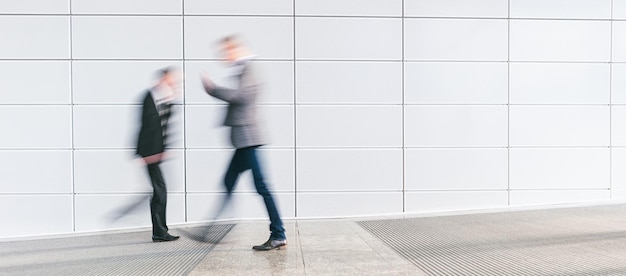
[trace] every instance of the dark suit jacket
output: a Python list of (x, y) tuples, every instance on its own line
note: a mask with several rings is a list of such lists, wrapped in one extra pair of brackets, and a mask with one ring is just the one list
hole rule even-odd
[(161, 153), (165, 151), (165, 139), (164, 135), (165, 131), (161, 124), (161, 119), (151, 92), (148, 90), (145, 94), (141, 115), (141, 127), (138, 136), (137, 149), (136, 154), (142, 157), (145, 157)]

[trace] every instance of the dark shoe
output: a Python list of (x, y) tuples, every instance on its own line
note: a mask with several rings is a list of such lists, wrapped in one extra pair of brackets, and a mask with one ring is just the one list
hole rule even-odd
[(175, 236), (167, 234), (167, 235), (162, 237), (158, 236), (152, 236), (153, 243), (154, 242), (165, 242), (177, 240), (181, 237), (177, 236)]
[(274, 240), (270, 239), (261, 245), (253, 246), (253, 248), (252, 249), (260, 251), (266, 251), (274, 249), (285, 249), (287, 246), (287, 241), (286, 239), (282, 240)]

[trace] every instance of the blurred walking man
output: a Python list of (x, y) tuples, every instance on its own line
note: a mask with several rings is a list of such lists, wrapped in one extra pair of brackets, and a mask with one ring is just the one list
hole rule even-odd
[(246, 170), (251, 170), (257, 192), (263, 197), (270, 220), (270, 237), (265, 243), (253, 247), (254, 250), (268, 250), (286, 248), (287, 242), (284, 227), (273, 198), (265, 183), (256, 150), (267, 142), (262, 138), (260, 127), (256, 115), (259, 86), (250, 61), (254, 58), (234, 37), (230, 36), (223, 39), (220, 43), (221, 49), (227, 60), (231, 65), (235, 72), (233, 76), (238, 84), (237, 89), (229, 89), (216, 86), (211, 80), (207, 74), (203, 74), (202, 80), (205, 91), (212, 96), (228, 103), (228, 107), (224, 125), (231, 127), (231, 142), (236, 149), (224, 178), (224, 183), (227, 194), (221, 209), (228, 203), (239, 175)]
[(152, 238), (153, 242), (160, 242), (173, 241), (179, 239), (179, 236), (173, 236), (168, 233), (168, 227), (166, 223), (166, 214), (167, 192), (166, 185), (159, 166), (164, 157), (164, 153), (166, 145), (168, 125), (168, 121), (170, 117), (172, 102), (176, 96), (177, 82), (177, 77), (170, 67), (159, 71), (160, 77), (157, 85), (147, 91), (144, 98), (141, 116), (141, 125), (138, 137), (137, 151), (136, 154), (143, 158), (154, 190), (150, 204), (153, 231)]

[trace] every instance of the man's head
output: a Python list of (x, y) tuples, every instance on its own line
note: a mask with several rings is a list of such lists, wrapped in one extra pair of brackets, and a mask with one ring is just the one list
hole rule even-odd
[(158, 71), (159, 83), (159, 84), (164, 85), (174, 88), (177, 86), (178, 79), (177, 76), (177, 71), (175, 68), (171, 67), (167, 67)]
[(230, 62), (233, 62), (240, 58), (245, 56), (247, 53), (245, 49), (241, 44), (237, 37), (233, 35), (224, 37), (219, 43), (220, 49), (225, 59)]
[(174, 67), (165, 67), (167, 68), (160, 69), (157, 73), (158, 81), (157, 86), (161, 87), (161, 90), (168, 91), (171, 97), (178, 97), (180, 93), (180, 83), (181, 79), (180, 72)]

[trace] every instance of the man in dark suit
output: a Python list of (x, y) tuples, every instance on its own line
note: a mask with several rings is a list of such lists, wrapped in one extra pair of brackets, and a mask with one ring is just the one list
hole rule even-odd
[(168, 121), (170, 117), (172, 102), (176, 96), (177, 83), (177, 77), (171, 68), (161, 69), (158, 84), (145, 92), (141, 115), (141, 125), (138, 137), (137, 149), (136, 153), (142, 158), (146, 165), (149, 176), (154, 190), (150, 205), (153, 230), (152, 239), (155, 242), (161, 242), (177, 240), (180, 236), (174, 236), (169, 234), (166, 222), (166, 212), (167, 192), (166, 185), (159, 166), (164, 157), (168, 132)]
[(263, 197), (271, 223), (270, 228), (271, 233), (269, 239), (261, 245), (253, 246), (253, 250), (268, 250), (286, 248), (287, 242), (284, 227), (273, 198), (265, 183), (257, 155), (257, 148), (267, 143), (262, 134), (256, 114), (257, 108), (256, 106), (259, 86), (250, 60), (254, 57), (233, 37), (226, 37), (221, 42), (223, 52), (235, 72), (234, 77), (238, 84), (238, 88), (232, 89), (216, 86), (205, 73), (203, 77), (203, 85), (206, 92), (212, 96), (228, 103), (226, 118), (223, 124), (231, 128), (231, 142), (236, 149), (224, 179), (227, 195), (222, 207), (226, 204), (231, 196), (238, 178), (241, 173), (247, 170), (251, 170), (257, 192)]

